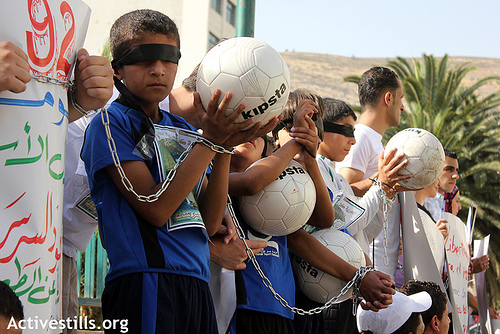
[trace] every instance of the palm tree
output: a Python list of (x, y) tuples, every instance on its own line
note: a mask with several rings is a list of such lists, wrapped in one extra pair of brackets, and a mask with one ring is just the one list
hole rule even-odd
[[(407, 107), (398, 128), (388, 128), (384, 136), (385, 142), (403, 128), (414, 127), (423, 128), (433, 133), (442, 143), (444, 147), (457, 153), (460, 165), (460, 177), (459, 184), (462, 204), (475, 203), (478, 209), (474, 236), (477, 240), (491, 233), (492, 241), (500, 237), (500, 151), (500, 90), (487, 96), (480, 96), (478, 89), (491, 81), (500, 81), (500, 76), (490, 76), (479, 80), (469, 87), (465, 87), (462, 81), (467, 74), (476, 68), (469, 63), (462, 63), (451, 68), (447, 54), (441, 60), (424, 54), (420, 60), (413, 59), (412, 64), (402, 57), (389, 61), (387, 66), (393, 69), (401, 78)], [(490, 296), (498, 303), (500, 288), (496, 278), (499, 272), (499, 243), (493, 241), (490, 245), (490, 258), (493, 265), (488, 274)], [(359, 76), (348, 76), (343, 81), (359, 83)], [(466, 210), (462, 210), (460, 217), (465, 221), (467, 214)]]

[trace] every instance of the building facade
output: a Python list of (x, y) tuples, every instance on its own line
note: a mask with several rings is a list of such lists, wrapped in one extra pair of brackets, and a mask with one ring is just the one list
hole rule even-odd
[(114, 21), (123, 14), (136, 9), (152, 9), (157, 10), (167, 15), (178, 25), (181, 41), (181, 57), (174, 88), (179, 86), (183, 79), (189, 75), (197, 64), (201, 61), (207, 50), (222, 38), (228, 38), (236, 36), (236, 9), (237, 0), (103, 0), (83, 0), (92, 10), (90, 22), (84, 47), (92, 54), (97, 54), (101, 55), (109, 38), (109, 31)]

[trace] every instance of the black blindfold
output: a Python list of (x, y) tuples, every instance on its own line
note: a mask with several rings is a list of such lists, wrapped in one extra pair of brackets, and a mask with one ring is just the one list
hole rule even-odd
[(327, 132), (340, 134), (347, 137), (354, 137), (354, 130), (350, 127), (334, 123), (324, 122), (323, 123), (324, 132)]
[(125, 65), (129, 65), (134, 64), (140, 62), (154, 60), (161, 60), (177, 64), (181, 56), (180, 50), (176, 46), (165, 44), (144, 44), (132, 47), (128, 52), (124, 54), (121, 58), (113, 60), (111, 64), (114, 70)]

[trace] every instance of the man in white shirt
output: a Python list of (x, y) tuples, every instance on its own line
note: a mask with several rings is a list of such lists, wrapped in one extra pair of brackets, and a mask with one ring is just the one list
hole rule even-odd
[(441, 174), (439, 177), (439, 184), (438, 192), (435, 197), (431, 197), (426, 199), (424, 203), (424, 207), (431, 213), (435, 221), (439, 221), (442, 217), (445, 210), (444, 193), (448, 193), (452, 192), (456, 184), (456, 182), (459, 178), (459, 168), (458, 159), (456, 153), (452, 151), (445, 149), (445, 165)]
[[(354, 135), (357, 143), (352, 149), (342, 163), (338, 164), (339, 172), (347, 179), (357, 196), (363, 196), (372, 185), (371, 179), (377, 176), (378, 166), (378, 157), (384, 149), (381, 140), (386, 129), (390, 126), (399, 126), (401, 114), (404, 109), (402, 82), (396, 73), (390, 69), (382, 67), (374, 67), (362, 74), (358, 87), (358, 92), (361, 108), (361, 114), (358, 122), (355, 127)], [(388, 223), (373, 243), (373, 252), (372, 257), (375, 268), (394, 277), (397, 267), (397, 258), (399, 249), (400, 231), (400, 214), (397, 200), (388, 214)]]

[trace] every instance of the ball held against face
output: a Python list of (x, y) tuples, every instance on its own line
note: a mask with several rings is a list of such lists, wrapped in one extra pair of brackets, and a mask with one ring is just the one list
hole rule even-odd
[(261, 121), (263, 126), (273, 117), (279, 115), (288, 98), (290, 91), (290, 76), (288, 68), (284, 60), (279, 53), (267, 44), (255, 38), (245, 37), (236, 37), (224, 41), (216, 45), (206, 54), (199, 67), (197, 79), (197, 88), (203, 105), (206, 110), (212, 95), (217, 88), (222, 92), (219, 103), (227, 92), (231, 92), (233, 95), (225, 115), (232, 113), (243, 102), (246, 106), (236, 123), (240, 123), (252, 118), (256, 122)]

